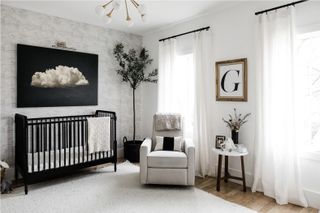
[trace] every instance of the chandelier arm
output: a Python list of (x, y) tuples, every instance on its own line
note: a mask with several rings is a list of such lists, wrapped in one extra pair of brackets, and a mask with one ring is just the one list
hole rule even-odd
[(109, 4), (113, 2), (115, 0), (110, 0), (110, 1), (103, 5), (101, 6), (104, 8), (106, 8)]
[(128, 21), (132, 19), (130, 18), (128, 9), (127, 0), (125, 0), (125, 4), (126, 8), (127, 19), (125, 20), (129, 20)]
[(107, 15), (108, 17), (112, 17), (111, 16), (114, 10), (114, 8), (112, 8), (112, 9)]
[(139, 4), (134, 0), (131, 0), (131, 1), (136, 8), (138, 8)]

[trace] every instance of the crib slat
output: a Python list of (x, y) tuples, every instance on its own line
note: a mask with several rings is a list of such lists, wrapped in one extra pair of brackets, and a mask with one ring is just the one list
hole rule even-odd
[(63, 139), (64, 151), (64, 166), (66, 166), (66, 149), (67, 135), (66, 134), (67, 130), (67, 126), (64, 122), (63, 124), (63, 128), (64, 126), (63, 131), (63, 137), (64, 135)]
[(37, 158), (38, 162), (38, 166), (37, 164), (38, 170), (39, 173), (40, 169), (40, 144), (41, 144), (40, 140), (41, 134), (39, 124), (36, 129), (37, 141), (36, 139), (37, 145), (38, 159)]
[[(54, 136), (53, 134), (54, 146), (54, 168), (56, 168), (56, 123), (52, 124), (54, 125), (54, 130), (53, 128)], [(55, 119), (54, 120), (55, 122)]]
[(84, 132), (84, 128), (85, 130), (84, 125), (84, 121), (81, 121), (81, 135), (82, 149), (82, 153), (83, 157), (82, 162), (86, 161), (85, 160), (85, 147)]
[(51, 124), (49, 124), (49, 164), (48, 169), (51, 169), (51, 139), (52, 141), (51, 134)]
[(68, 131), (69, 129), (68, 134), (69, 138), (68, 136), (69, 140), (68, 141), (69, 153), (69, 167), (71, 164), (71, 147), (72, 137), (71, 139), (72, 135), (72, 131), (71, 133), (72, 129), (71, 122), (69, 122), (68, 129), (69, 127)]
[(34, 172), (34, 133), (33, 129), (34, 131), (34, 126), (31, 126), (31, 146), (32, 160), (32, 167), (31, 171)]
[(42, 151), (43, 155), (43, 170), (47, 169), (45, 168), (46, 160), (46, 156), (45, 151), (46, 153), (46, 148), (47, 132), (47, 126), (45, 125), (42, 127), (44, 128), (43, 132), (44, 130), (43, 139), (43, 153)]
[(84, 130), (85, 134), (85, 140), (87, 151), (87, 161), (89, 161), (89, 156), (88, 141), (88, 131), (87, 124), (88, 126), (87, 121), (85, 121), (85, 132)]
[(80, 163), (80, 133), (79, 126), (80, 128), (79, 121), (77, 121), (77, 122), (77, 135), (78, 149), (78, 163)]
[(76, 141), (75, 136), (76, 138), (75, 129), (75, 121), (71, 123), (74, 125), (72, 125), (73, 127), (73, 164), (75, 164), (75, 143)]
[(61, 167), (61, 149), (62, 151), (61, 142), (61, 136), (62, 138), (61, 130), (62, 126), (60, 122), (58, 125), (58, 143), (59, 157), (59, 167)]

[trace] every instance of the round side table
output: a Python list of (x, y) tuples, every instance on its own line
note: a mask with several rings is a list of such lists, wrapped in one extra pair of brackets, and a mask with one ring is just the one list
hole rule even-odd
[[(221, 179), (225, 179), (223, 180), (227, 183), (229, 178), (230, 179), (241, 180), (243, 183), (243, 191), (246, 192), (245, 170), (244, 163), (244, 156), (248, 155), (249, 152), (239, 153), (241, 152), (234, 151), (228, 152), (230, 151), (224, 151), (220, 149), (215, 149), (214, 147), (213, 152), (216, 152), (214, 153), (218, 154), (218, 171), (216, 189), (218, 191), (220, 191), (220, 183)], [(228, 171), (228, 158), (230, 157), (240, 157), (241, 159), (241, 165), (242, 173), (242, 177), (239, 177), (231, 176)], [(221, 177), (222, 157), (223, 156), (225, 156), (225, 166), (224, 177)]]

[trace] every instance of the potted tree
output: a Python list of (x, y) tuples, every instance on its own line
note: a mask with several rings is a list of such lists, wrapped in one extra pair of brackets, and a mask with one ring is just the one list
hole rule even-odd
[(135, 98), (135, 92), (142, 82), (149, 82), (156, 83), (157, 81), (158, 70), (156, 68), (146, 76), (144, 72), (147, 66), (152, 63), (153, 59), (150, 59), (148, 52), (145, 48), (142, 48), (138, 55), (136, 49), (131, 49), (127, 52), (124, 51), (124, 47), (122, 43), (118, 43), (114, 48), (113, 53), (116, 59), (119, 64), (119, 69), (116, 70), (121, 77), (123, 82), (127, 82), (132, 89), (133, 119), (133, 138), (129, 141), (125, 136), (123, 140), (124, 142), (124, 152), (125, 158), (132, 162), (139, 162), (139, 150), (142, 140), (136, 140), (136, 121)]

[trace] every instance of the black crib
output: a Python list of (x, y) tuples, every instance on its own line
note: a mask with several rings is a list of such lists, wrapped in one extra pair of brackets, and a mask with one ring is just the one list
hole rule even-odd
[[(114, 171), (116, 171), (117, 153), (116, 128), (116, 112), (97, 110), (94, 114), (86, 115), (51, 117), (32, 118), (19, 114), (15, 114), (15, 136), (16, 140), (15, 153), (15, 177), (17, 180), (19, 171), (23, 178), (25, 189), (25, 194), (28, 194), (28, 184), (31, 184), (57, 177), (60, 177), (79, 169), (111, 162), (114, 163)], [(87, 117), (110, 117), (110, 151), (91, 154), (88, 151), (88, 128)]]

